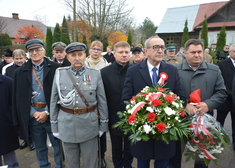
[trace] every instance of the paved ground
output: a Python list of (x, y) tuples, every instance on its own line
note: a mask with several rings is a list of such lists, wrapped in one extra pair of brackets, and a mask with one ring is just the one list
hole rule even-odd
[[(26, 149), (18, 150), (16, 151), (17, 155), (20, 165), (21, 168), (38, 168), (38, 166), (36, 160), (35, 151), (30, 151), (29, 148), (24, 148)], [(227, 153), (229, 152), (224, 153), (221, 159), (219, 159), (218, 164), (217, 166), (213, 164), (213, 163), (209, 165), (209, 168), (234, 168), (235, 166), (235, 152), (233, 151), (230, 152), (232, 153)], [(111, 152), (110, 139), (108, 134), (107, 139), (107, 145), (108, 143), (106, 155), (107, 168), (113, 168), (113, 166), (111, 156)], [(231, 124), (230, 115), (226, 118), (225, 127), (226, 130), (229, 134), (231, 137)], [(182, 168), (193, 168), (193, 162), (192, 160), (186, 163), (185, 160), (185, 158), (183, 158), (182, 161)], [(49, 148), (49, 158), (52, 164), (52, 167), (54, 167), (53, 160), (53, 152), (52, 148)], [(133, 168), (136, 168), (136, 159), (134, 159), (133, 166)], [(153, 168), (153, 162), (151, 162), (151, 168)]]

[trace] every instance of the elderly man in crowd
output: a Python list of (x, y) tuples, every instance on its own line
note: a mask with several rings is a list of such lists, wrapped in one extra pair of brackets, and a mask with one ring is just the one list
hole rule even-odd
[[(0, 74), (4, 74), (3, 75), (5, 74), (5, 70), (7, 65), (10, 66), (7, 64), (13, 64), (13, 62), (12, 51), (10, 49), (6, 49), (5, 51), (4, 49), (4, 55), (3, 60), (0, 64)], [(3, 72), (2, 69), (3, 71), (3, 66), (4, 67), (5, 67)]]
[(60, 153), (59, 140), (55, 138), (52, 134), (51, 130), (51, 126), (49, 118), (50, 108), (49, 110), (52, 84), (55, 72), (55, 71), (60, 65), (51, 61), (45, 57), (45, 51), (44, 44), (41, 40), (37, 39), (33, 39), (26, 42), (25, 46), (29, 53), (30, 59), (22, 66), (15, 70), (13, 90), (13, 115), (14, 123), (20, 127), (20, 134), (24, 140), (26, 140), (29, 144), (29, 136), (28, 132), (30, 129), (30, 134), (35, 145), (38, 164), (40, 168), (49, 168), (52, 166), (48, 160), (48, 150), (46, 142), (48, 134), (54, 150), (54, 159), (56, 164), (56, 168), (61, 168), (62, 166), (60, 157)]
[[(183, 87), (187, 100), (189, 100), (189, 94), (196, 90), (200, 88), (201, 98), (201, 102), (196, 105), (192, 105), (189, 101), (186, 105), (186, 110), (188, 111), (189, 115), (193, 115), (197, 113), (201, 114), (208, 113), (212, 114), (214, 109), (216, 109), (220, 104), (224, 102), (227, 96), (227, 93), (223, 78), (219, 69), (218, 66), (205, 62), (203, 58), (204, 48), (204, 44), (198, 39), (189, 39), (185, 44), (185, 54), (186, 58), (183, 63), (176, 65), (180, 77), (180, 81)], [(178, 143), (175, 157), (170, 160), (170, 164), (175, 168), (181, 168), (181, 154), (180, 141), (177, 141)], [(197, 168), (205, 168), (207, 167), (202, 159), (197, 158), (194, 167)]]
[(183, 62), (183, 58), (176, 56), (176, 47), (174, 46), (168, 46), (166, 49), (166, 54), (163, 59), (168, 63), (174, 65), (178, 64)]
[(13, 78), (14, 71), (25, 63), (27, 59), (26, 55), (24, 50), (20, 49), (17, 49), (13, 51), (13, 58), (14, 64), (6, 68), (6, 72), (5, 75), (10, 77)]
[(139, 47), (135, 47), (132, 52), (132, 56), (130, 60), (131, 65), (132, 64), (136, 64), (142, 62), (145, 58), (144, 52), (143, 52), (142, 48)]
[(66, 168), (80, 168), (80, 156), (83, 157), (84, 168), (98, 168), (98, 141), (97, 136), (102, 134), (106, 131), (108, 131), (108, 112), (105, 93), (102, 80), (101, 75), (99, 70), (91, 69), (83, 65), (86, 59), (86, 46), (82, 43), (76, 42), (67, 46), (65, 50), (67, 54), (67, 57), (72, 66), (66, 67), (58, 68), (55, 75), (53, 84), (51, 100), (51, 111), (50, 115), (53, 135), (58, 138), (61, 139), (65, 156)]
[[(179, 76), (176, 67), (167, 63), (163, 60), (165, 45), (164, 40), (157, 36), (153, 36), (145, 41), (145, 54), (147, 58), (146, 60), (138, 64), (132, 66), (128, 68), (122, 92), (122, 101), (127, 101), (131, 99), (135, 95), (141, 91), (144, 87), (149, 86), (155, 86), (158, 81), (158, 76), (161, 72), (165, 72), (170, 77), (166, 81), (165, 87), (170, 89), (173, 92), (179, 96), (184, 100), (184, 94), (179, 81)], [(175, 150), (176, 146), (175, 141), (171, 141), (167, 144), (160, 140), (151, 139), (148, 141), (139, 141), (131, 147), (131, 154), (137, 158), (138, 168), (149, 168), (151, 159), (155, 159), (154, 166), (156, 168), (168, 168), (169, 159), (175, 155)]]
[(67, 60), (66, 55), (65, 49), (66, 45), (65, 43), (61, 42), (56, 42), (52, 44), (52, 50), (54, 51), (52, 51), (54, 59), (53, 61), (59, 63), (62, 67), (66, 66), (70, 66), (70, 62)]

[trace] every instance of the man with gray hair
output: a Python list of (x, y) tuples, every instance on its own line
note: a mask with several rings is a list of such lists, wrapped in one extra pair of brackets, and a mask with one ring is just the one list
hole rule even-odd
[(13, 78), (13, 76), (15, 69), (19, 68), (21, 66), (26, 62), (27, 58), (24, 50), (20, 49), (15, 49), (17, 50), (14, 50), (12, 55), (13, 55), (14, 64), (6, 68), (6, 72), (5, 75), (10, 77)]
[(67, 168), (80, 168), (80, 156), (82, 155), (84, 166), (84, 168), (98, 168), (98, 135), (101, 136), (104, 132), (108, 131), (108, 112), (105, 93), (101, 76), (99, 70), (92, 69), (85, 66), (84, 63), (86, 59), (86, 44), (75, 42), (68, 45), (65, 49), (68, 59), (72, 66), (58, 68), (56, 71), (53, 83), (50, 110), (51, 108), (50, 118), (53, 135), (61, 140), (62, 142), (66, 165)]
[(49, 118), (50, 106), (51, 89), (54, 75), (56, 70), (60, 65), (51, 61), (45, 57), (45, 51), (44, 44), (41, 40), (37, 39), (26, 41), (25, 46), (29, 53), (30, 59), (23, 65), (15, 70), (13, 89), (13, 116), (14, 124), (19, 126), (20, 130), (20, 134), (24, 140), (26, 140), (29, 144), (29, 136), (28, 132), (30, 129), (30, 134), (35, 145), (36, 149), (36, 153), (38, 164), (40, 168), (49, 168), (52, 166), (48, 160), (48, 150), (46, 141), (48, 135), (54, 149), (54, 159), (56, 164), (55, 168), (61, 168), (62, 166), (60, 154), (59, 140), (54, 138), (51, 131), (51, 126)]

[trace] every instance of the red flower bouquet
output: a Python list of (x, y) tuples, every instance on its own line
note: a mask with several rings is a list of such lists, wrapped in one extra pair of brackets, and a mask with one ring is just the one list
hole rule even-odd
[(180, 138), (187, 137), (191, 132), (189, 126), (191, 122), (183, 121), (184, 114), (183, 101), (175, 94), (168, 89), (164, 88), (163, 87), (164, 80), (159, 80), (162, 82), (156, 88), (147, 86), (140, 92), (135, 96), (133, 96), (130, 100), (125, 102), (127, 104), (126, 111), (118, 112), (119, 117), (121, 120), (113, 126), (118, 127), (122, 129), (125, 134), (130, 134), (130, 139), (132, 143), (134, 143), (140, 140), (149, 141), (150, 137), (157, 140), (161, 140), (167, 143), (172, 140), (177, 140)]

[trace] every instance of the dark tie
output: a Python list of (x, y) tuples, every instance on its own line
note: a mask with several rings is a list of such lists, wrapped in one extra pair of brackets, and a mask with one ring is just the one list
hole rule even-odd
[(156, 87), (157, 81), (157, 72), (156, 74), (157, 68), (155, 67), (151, 70), (153, 71), (152, 78), (153, 82), (153, 86)]

